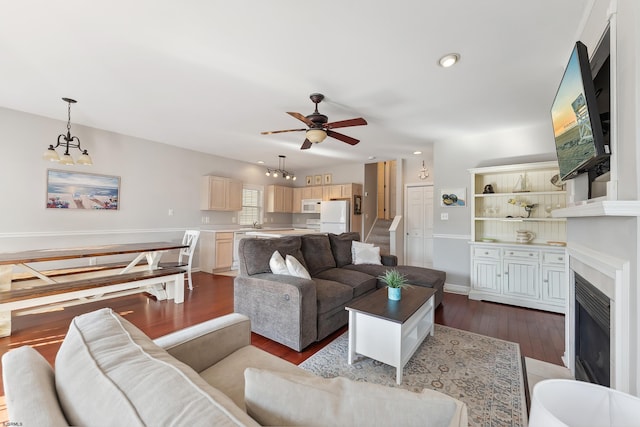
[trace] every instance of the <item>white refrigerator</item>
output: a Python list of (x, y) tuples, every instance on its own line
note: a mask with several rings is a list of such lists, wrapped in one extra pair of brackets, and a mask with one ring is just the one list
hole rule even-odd
[(349, 220), (350, 216), (349, 202), (345, 200), (340, 200), (336, 201), (325, 201), (321, 202), (320, 229), (321, 232), (332, 233), (339, 234), (350, 230)]

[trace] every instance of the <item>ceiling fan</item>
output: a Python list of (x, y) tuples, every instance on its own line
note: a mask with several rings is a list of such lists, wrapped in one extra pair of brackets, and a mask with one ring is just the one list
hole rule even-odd
[(328, 117), (318, 112), (318, 104), (324, 99), (324, 95), (317, 93), (313, 93), (310, 98), (315, 105), (315, 112), (306, 116), (296, 112), (286, 112), (291, 116), (305, 123), (309, 128), (269, 131), (261, 132), (262, 135), (289, 132), (302, 131), (306, 131), (306, 138), (300, 149), (309, 149), (313, 143), (320, 143), (328, 136), (339, 140), (351, 145), (359, 144), (359, 140), (334, 131), (331, 129), (338, 128), (365, 125), (367, 125), (366, 119), (358, 118), (328, 123)]

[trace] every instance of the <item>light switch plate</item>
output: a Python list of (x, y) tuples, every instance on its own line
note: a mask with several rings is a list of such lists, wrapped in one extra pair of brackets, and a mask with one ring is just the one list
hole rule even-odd
[(441, 220), (448, 220), (449, 218), (449, 217), (448, 213), (441, 213)]

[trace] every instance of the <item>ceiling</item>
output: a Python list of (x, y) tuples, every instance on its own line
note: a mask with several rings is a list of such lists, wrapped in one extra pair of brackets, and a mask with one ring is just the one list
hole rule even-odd
[[(177, 2), (150, 0), (95, 2), (76, 0), (23, 0), (4, 2), (0, 24), (0, 106), (66, 121), (67, 107), (62, 96), (79, 100), (72, 108), (72, 124), (81, 124), (230, 158), (277, 166), (279, 153), (287, 156), (287, 168), (292, 170), (327, 166), (339, 162), (370, 162), (369, 158), (386, 159), (411, 156), (413, 152), (440, 140), (455, 141), (468, 135), (535, 125), (548, 120), (551, 101), (592, 0), (547, 0), (525, 1), (503, 0), (402, 0), (391, 2), (328, 0), (322, 2), (185, 0)], [(288, 110), (308, 115), (314, 111), (309, 95), (315, 91), (326, 95), (318, 109), (335, 121), (364, 116), (369, 125), (338, 130), (362, 141), (353, 147), (331, 138), (302, 152), (303, 132), (261, 135), (262, 131), (305, 127), (303, 123), (286, 114)], [(462, 55), (458, 65), (447, 69), (438, 66), (438, 58), (453, 51)], [(43, 135), (43, 150), (56, 136)]]

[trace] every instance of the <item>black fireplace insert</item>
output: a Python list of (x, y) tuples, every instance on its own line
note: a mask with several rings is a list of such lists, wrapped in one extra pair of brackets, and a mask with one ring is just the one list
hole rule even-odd
[(575, 274), (575, 294), (576, 298), (575, 305), (575, 351), (576, 379), (609, 387), (610, 383), (610, 299), (580, 275)]

